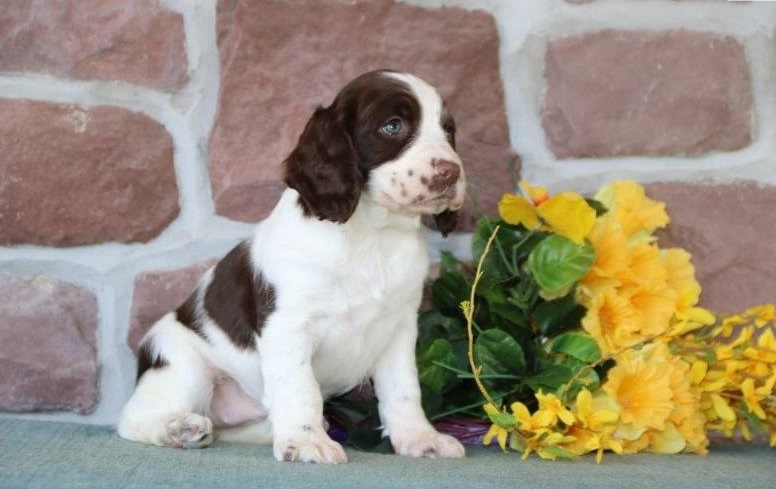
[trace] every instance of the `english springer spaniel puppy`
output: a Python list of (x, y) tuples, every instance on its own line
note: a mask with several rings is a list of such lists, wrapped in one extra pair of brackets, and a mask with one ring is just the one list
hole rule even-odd
[(286, 188), (272, 213), (256, 227), (255, 232), (206, 273), (188, 300), (156, 323), (144, 337), (138, 351), (137, 386), (121, 415), (117, 430), (123, 438), (148, 444), (198, 449), (210, 444), (216, 436), (222, 440), (273, 444), (273, 454), (280, 461), (339, 463), (348, 461), (342, 447), (327, 435), (323, 414), (323, 399), (347, 391), (371, 378), (378, 401), (382, 427), (397, 453), (417, 457), (464, 457), (464, 447), (453, 438), (436, 432), (423, 413), (414, 353), (417, 334), (417, 315), (428, 264), (427, 247), (421, 215), (433, 215), (442, 234), (452, 231), (465, 196), (465, 181), (461, 161), (455, 150), (455, 124), (435, 88), (411, 74), (377, 70), (358, 77), (343, 88), (329, 107), (316, 109), (284, 165)]

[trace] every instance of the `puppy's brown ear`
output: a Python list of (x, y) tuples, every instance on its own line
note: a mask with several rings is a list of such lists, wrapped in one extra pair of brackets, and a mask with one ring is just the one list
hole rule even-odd
[(358, 167), (357, 155), (352, 142), (335, 110), (331, 107), (317, 109), (308, 122), (298, 141), (297, 145), (285, 161), (285, 183), (299, 193), (299, 201), (305, 215), (340, 223), (347, 221), (354, 212), (365, 183), (365, 179)]
[(458, 212), (456, 211), (446, 210), (433, 216), (436, 229), (438, 229), (445, 237), (453, 231), (455, 230), (458, 222)]

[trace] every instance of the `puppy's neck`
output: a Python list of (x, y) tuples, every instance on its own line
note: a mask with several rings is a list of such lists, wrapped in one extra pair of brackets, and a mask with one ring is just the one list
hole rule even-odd
[(353, 215), (345, 224), (356, 231), (361, 230), (366, 231), (394, 229), (404, 231), (413, 231), (421, 228), (421, 220), (420, 215), (402, 210), (391, 209), (377, 203), (367, 195), (362, 195)]

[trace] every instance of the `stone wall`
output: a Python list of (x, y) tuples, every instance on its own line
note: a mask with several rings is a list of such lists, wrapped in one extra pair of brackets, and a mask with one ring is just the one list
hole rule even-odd
[[(54, 0), (43, 2), (0, 0), (0, 411), (6, 416), (113, 423), (134, 382), (134, 348), (149, 324), (186, 297), (201, 272), (251, 230), (251, 223), (267, 215), (281, 190), (280, 165), (314, 107), (329, 103), (342, 83), (365, 70), (389, 67), (415, 72), (440, 88), (458, 121), (459, 146), (473, 184), (473, 212), (492, 212), (500, 195), (512, 187), (508, 163), (521, 155), (523, 176), (552, 190), (592, 191), (614, 178), (639, 178), (654, 197), (667, 201), (673, 222), (662, 243), (686, 246), (694, 255), (707, 306), (725, 312), (776, 299), (776, 232), (771, 224), (776, 199), (776, 4), (755, 2), (631, 0), (607, 1), (517, 0), (254, 0)], [(467, 237), (464, 233), (445, 241), (431, 233), (432, 248), (449, 247), (465, 255)]]

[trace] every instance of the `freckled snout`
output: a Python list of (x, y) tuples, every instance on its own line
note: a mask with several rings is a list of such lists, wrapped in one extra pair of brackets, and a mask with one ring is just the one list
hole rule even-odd
[(461, 172), (461, 166), (451, 161), (441, 159), (443, 160), (435, 160), (431, 163), (434, 170), (434, 174), (429, 184), (429, 190), (436, 192), (441, 192), (454, 185), (459, 179)]

